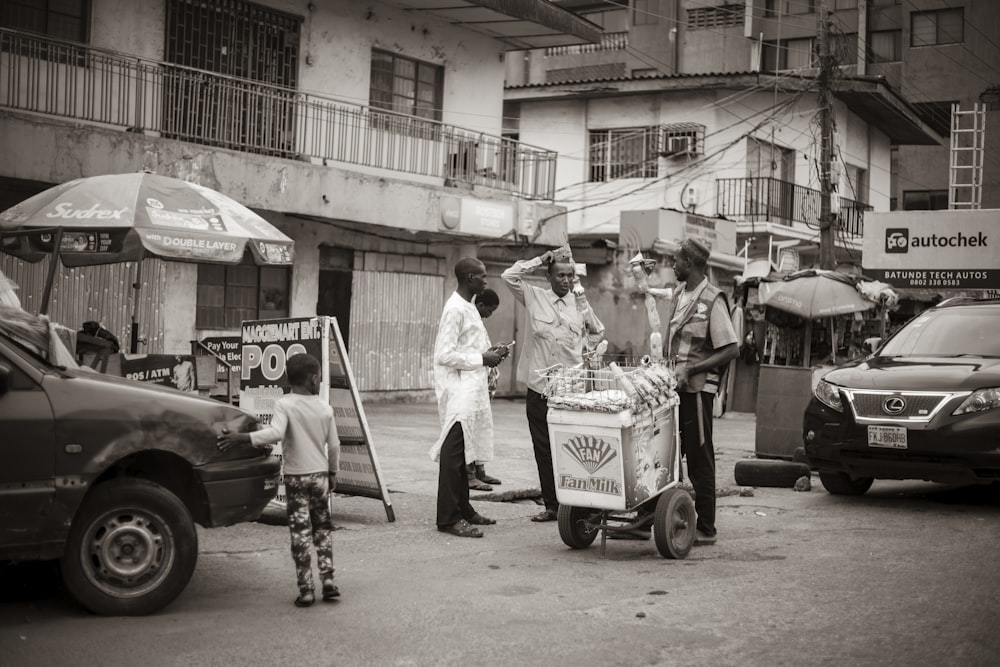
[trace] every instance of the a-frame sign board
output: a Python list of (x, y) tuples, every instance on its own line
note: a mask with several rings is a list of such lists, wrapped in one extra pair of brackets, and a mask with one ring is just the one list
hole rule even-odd
[[(336, 318), (329, 316), (250, 321), (243, 322), (241, 329), (241, 362), (240, 407), (256, 416), (264, 426), (271, 420), (274, 401), (289, 390), (284, 372), (287, 358), (306, 351), (321, 361), (322, 372), (320, 397), (333, 407), (341, 446), (340, 469), (337, 476), (336, 493), (381, 499), (390, 523), (395, 519), (388, 490), (383, 480), (371, 433)], [(283, 483), (274, 502), (283, 507), (285, 499)], [(280, 443), (272, 450), (275, 456), (281, 457)]]

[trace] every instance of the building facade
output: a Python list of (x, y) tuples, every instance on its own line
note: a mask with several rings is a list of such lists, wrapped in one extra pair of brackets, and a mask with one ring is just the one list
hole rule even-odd
[[(186, 0), (73, 0), (59, 3), (5, 0), (0, 27), (0, 139), (6, 158), (0, 166), (0, 211), (52, 185), (85, 176), (146, 170), (207, 185), (252, 208), (296, 241), (292, 268), (206, 265), (145, 259), (140, 267), (128, 264), (58, 270), (49, 313), (71, 328), (96, 319), (126, 342), (133, 315), (141, 322), (139, 352), (186, 353), (196, 340), (238, 335), (241, 320), (326, 314), (338, 316), (362, 391), (373, 393), (426, 392), (431, 389), (431, 349), (443, 300), (454, 287), (452, 267), (459, 256), (478, 255), (483, 245), (557, 245), (565, 240), (565, 226), (535, 223), (554, 214), (555, 153), (501, 136), (505, 52), (600, 40), (600, 28), (544, 1), (454, 2), (446, 9), (429, 9), (421, 2)], [(21, 301), (30, 311), (37, 302), (47, 268), (0, 255), (0, 269), (20, 286)]]
[[(742, 72), (796, 73), (814, 70), (826, 18), (829, 49), (844, 75), (882, 77), (945, 141), (939, 145), (893, 144), (889, 182), (871, 172), (851, 198), (871, 203), (880, 211), (880, 200), (887, 200), (892, 210), (947, 209), (951, 184), (949, 142), (952, 104), (967, 112), (982, 103), (985, 129), (985, 167), (982, 172), (981, 208), (1000, 208), (1000, 65), (1000, 41), (992, 27), (1000, 23), (1000, 4), (989, 0), (690, 0), (633, 0), (617, 3), (564, 0), (559, 3), (603, 26), (607, 33), (600, 44), (563, 46), (512, 54), (508, 61), (507, 81), (510, 86), (599, 78)], [(866, 160), (864, 153), (845, 153), (852, 161)]]

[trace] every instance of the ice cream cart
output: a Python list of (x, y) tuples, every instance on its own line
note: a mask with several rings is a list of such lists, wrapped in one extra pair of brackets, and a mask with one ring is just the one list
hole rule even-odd
[(553, 457), (560, 537), (566, 545), (577, 550), (589, 547), (600, 532), (603, 556), (609, 533), (637, 534), (652, 528), (657, 549), (663, 557), (681, 559), (688, 555), (695, 539), (695, 513), (693, 501), (681, 484), (676, 382), (667, 364), (647, 361), (634, 367), (611, 365), (600, 369), (556, 367), (542, 371), (547, 383), (548, 426)]

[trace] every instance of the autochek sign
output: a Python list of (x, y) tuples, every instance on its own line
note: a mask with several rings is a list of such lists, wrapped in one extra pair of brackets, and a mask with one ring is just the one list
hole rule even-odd
[(865, 274), (898, 287), (927, 288), (997, 289), (1000, 285), (1000, 249), (996, 230), (1000, 229), (1000, 211), (987, 209), (973, 210), (912, 211), (871, 213), (865, 214), (862, 263)]
[(54, 210), (46, 214), (46, 218), (65, 219), (97, 219), (102, 220), (111, 219), (120, 220), (129, 209), (127, 208), (117, 209), (101, 209), (97, 203), (87, 209), (74, 209), (72, 202), (61, 202), (54, 207)]
[(971, 234), (966, 234), (959, 232), (949, 235), (938, 234), (934, 233), (927, 235), (911, 235), (909, 228), (887, 228), (885, 235), (885, 253), (908, 253), (910, 249), (927, 248), (987, 248), (989, 237), (981, 231)]

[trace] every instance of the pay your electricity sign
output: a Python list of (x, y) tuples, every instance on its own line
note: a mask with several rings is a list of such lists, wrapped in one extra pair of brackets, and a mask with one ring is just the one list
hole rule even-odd
[(921, 288), (1000, 289), (1000, 209), (974, 210), (909, 211), (865, 214), (862, 263), (866, 275), (896, 287)]

